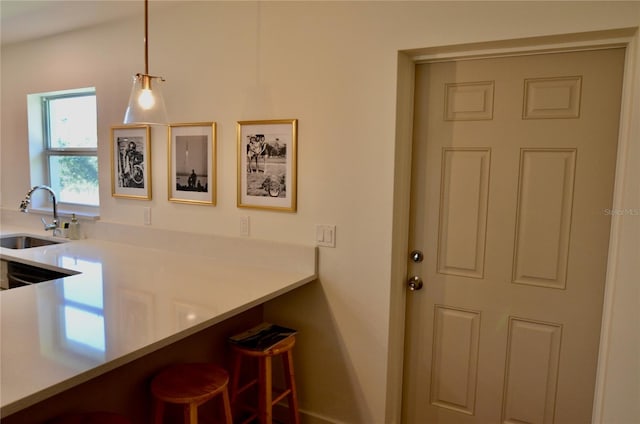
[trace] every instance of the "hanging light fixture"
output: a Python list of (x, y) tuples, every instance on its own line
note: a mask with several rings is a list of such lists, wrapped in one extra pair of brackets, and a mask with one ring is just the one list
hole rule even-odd
[(147, 124), (168, 125), (168, 120), (162, 93), (162, 85), (165, 80), (159, 76), (153, 76), (149, 74), (148, 55), (148, 0), (144, 0), (144, 30), (145, 74), (138, 73), (133, 78), (133, 84), (127, 108), (125, 113), (124, 120), (124, 124)]

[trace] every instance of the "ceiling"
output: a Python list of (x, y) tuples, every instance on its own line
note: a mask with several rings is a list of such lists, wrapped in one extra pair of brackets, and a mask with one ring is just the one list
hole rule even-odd
[(0, 41), (3, 45), (18, 42), (24, 41), (96, 25), (134, 15), (144, 13), (144, 4), (142, 0), (0, 0)]

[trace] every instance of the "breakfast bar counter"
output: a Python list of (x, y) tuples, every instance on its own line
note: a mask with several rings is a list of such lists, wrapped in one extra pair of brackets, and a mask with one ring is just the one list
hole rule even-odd
[[(1, 333), (0, 354), (1, 379), (0, 386), (1, 417), (7, 416), (209, 327), (316, 279), (316, 248), (251, 240), (244, 238), (223, 238), (192, 234), (155, 232), (145, 243), (114, 242), (102, 239), (85, 239), (26, 249), (0, 248), (0, 260), (19, 262), (73, 274), (67, 277), (0, 292)], [(2, 225), (2, 235), (39, 232), (28, 229)]]

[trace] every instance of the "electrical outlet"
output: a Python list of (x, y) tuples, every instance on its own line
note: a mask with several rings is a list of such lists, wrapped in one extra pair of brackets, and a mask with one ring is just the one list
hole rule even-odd
[(246, 236), (248, 237), (250, 233), (250, 223), (249, 216), (241, 216), (240, 219), (240, 235), (242, 236)]
[(142, 210), (144, 210), (144, 224), (147, 225), (151, 225), (151, 209), (150, 207), (146, 207)]

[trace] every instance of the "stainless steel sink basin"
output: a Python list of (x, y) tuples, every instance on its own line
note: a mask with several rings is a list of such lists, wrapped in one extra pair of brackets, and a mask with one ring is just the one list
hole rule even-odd
[(61, 243), (63, 242), (51, 239), (28, 235), (8, 235), (0, 237), (0, 246), (4, 248), (15, 249), (24, 249)]

